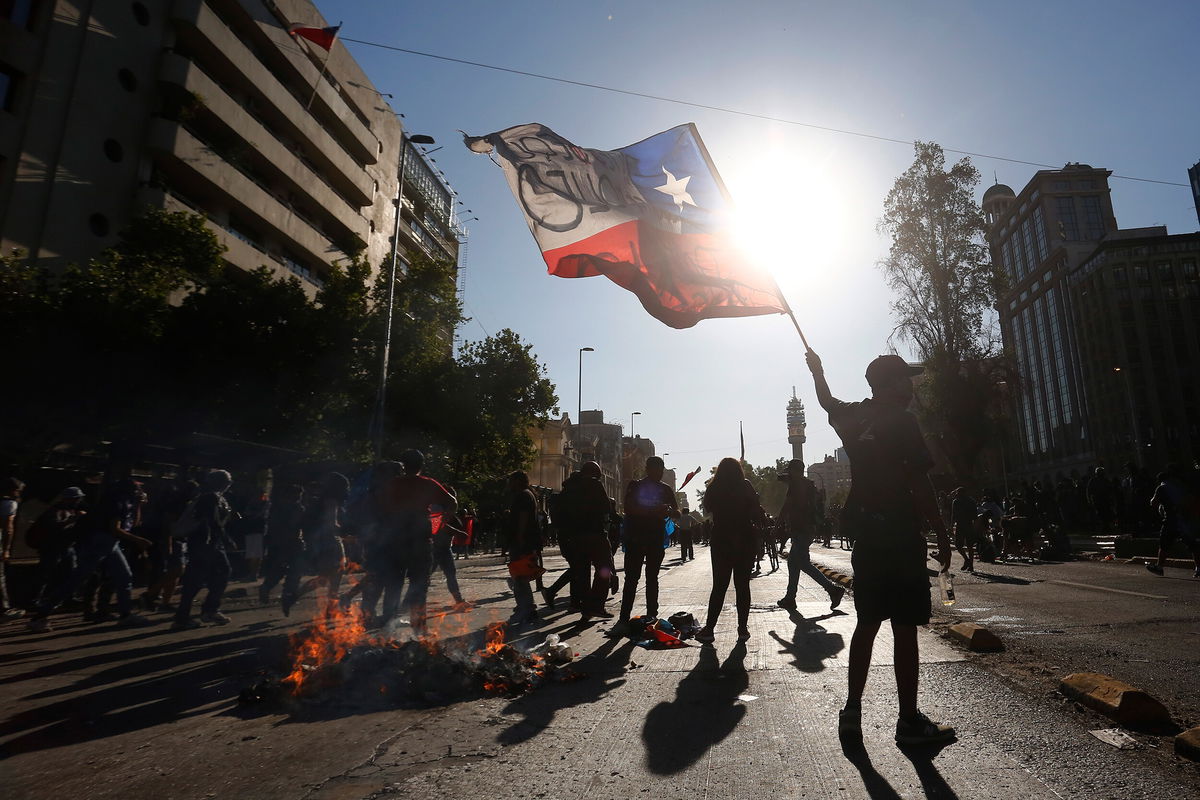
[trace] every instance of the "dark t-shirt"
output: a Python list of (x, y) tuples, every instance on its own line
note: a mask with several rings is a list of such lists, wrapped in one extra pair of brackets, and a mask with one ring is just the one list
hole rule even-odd
[(224, 496), (215, 492), (206, 492), (197, 496), (193, 512), (197, 522), (188, 539), (190, 545), (209, 545), (224, 548), (224, 529), (231, 515), (231, 508)]
[(900, 406), (871, 399), (855, 403), (838, 402), (829, 415), (830, 423), (841, 439), (851, 462), (851, 488), (845, 506), (848, 513), (874, 514), (918, 524), (919, 516), (909, 485), (912, 475), (927, 473), (934, 463), (924, 441), (915, 416)]
[(602, 535), (610, 509), (607, 493), (599, 480), (580, 475), (569, 478), (558, 498), (554, 521), (559, 527), (559, 535)]
[(744, 479), (739, 483), (721, 485), (714, 482), (705, 492), (705, 507), (713, 516), (711, 539), (714, 543), (752, 542), (754, 523), (758, 516), (759, 496), (749, 481)]
[(817, 498), (815, 484), (807, 478), (800, 478), (789, 485), (785, 502), (780, 514), (784, 521), (789, 533), (811, 532), (816, 523), (816, 514)]
[(977, 505), (974, 499), (964, 494), (957, 497), (953, 500), (951, 507), (951, 517), (953, 523), (967, 526), (971, 525), (978, 514)]
[(89, 530), (112, 534), (114, 520), (123, 531), (131, 532), (137, 522), (139, 503), (134, 497), (126, 495), (116, 495), (110, 494), (99, 500), (94, 510), (85, 517)]
[(660, 518), (634, 512), (640, 508), (650, 508), (664, 504), (672, 508), (677, 508), (675, 497), (669, 486), (659, 481), (644, 478), (630, 484), (625, 496), (626, 523), (630, 540), (647, 545), (655, 543), (662, 544), (665, 536), (665, 517)]
[[(514, 494), (510, 505), (508, 521), (509, 549), (510, 557), (525, 555), (537, 551), (541, 545), (536, 502), (532, 493), (526, 489)], [(522, 514), (528, 515), (524, 532), (521, 532), (520, 521)]]

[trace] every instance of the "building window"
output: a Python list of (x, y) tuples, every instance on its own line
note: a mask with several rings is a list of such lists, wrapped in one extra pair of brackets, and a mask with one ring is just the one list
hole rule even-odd
[(1061, 180), (1053, 182), (1052, 187), (1052, 191), (1066, 191), (1070, 190), (1070, 181)]
[(1048, 248), (1042, 208), (1039, 206), (1035, 208), (1033, 215), (1034, 228), (1039, 256), (1039, 259), (1043, 261), (1048, 257)]
[(1150, 283), (1149, 271), (1147, 265), (1143, 264), (1137, 264), (1134, 268), (1135, 279), (1138, 284), (1143, 285)]
[(1104, 223), (1100, 200), (1100, 196), (1090, 195), (1081, 198), (1084, 211), (1084, 218), (1086, 229), (1086, 239), (1095, 240), (1102, 238), (1104, 234)]
[(103, 150), (107, 158), (114, 163), (118, 163), (123, 160), (123, 148), (119, 142), (114, 139), (106, 139), (103, 145)]
[(1174, 284), (1174, 280), (1173, 265), (1169, 262), (1159, 262), (1156, 266), (1159, 282), (1164, 285)]
[(1114, 283), (1119, 287), (1123, 286), (1127, 286), (1127, 279), (1125, 267), (1115, 267), (1113, 270)]
[(1011, 281), (1016, 282), (1018, 278), (1013, 257), (1011, 241), (1006, 238), (1002, 244), (1001, 250), (1002, 264)]
[(132, 71), (126, 68), (122, 68), (118, 73), (118, 79), (121, 86), (127, 91), (132, 92), (136, 90), (138, 86), (138, 80)]
[(1026, 258), (1026, 273), (1031, 272), (1040, 264), (1040, 260), (1034, 247), (1033, 224), (1031, 218), (1025, 218), (1021, 227), (1022, 236)]
[(108, 235), (110, 228), (108, 219), (105, 215), (98, 213), (93, 213), (88, 220), (90, 230), (96, 237), (104, 237)]
[(1079, 241), (1079, 231), (1073, 197), (1057, 197), (1056, 202), (1056, 207), (1060, 228), (1059, 233), (1066, 241)]

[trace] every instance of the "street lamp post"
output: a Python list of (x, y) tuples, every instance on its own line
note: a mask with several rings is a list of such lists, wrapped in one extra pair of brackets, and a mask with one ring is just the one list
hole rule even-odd
[(634, 437), (634, 418), (643, 413), (639, 411), (635, 411), (631, 413), (630, 438), (633, 439)]
[(402, 131), (398, 176), (398, 185), (395, 203), (395, 213), (389, 272), (387, 310), (383, 344), (381, 349), (380, 368), (376, 406), (371, 426), (372, 430), (375, 460), (381, 460), (383, 442), (387, 379), (394, 308), (394, 292), (398, 263), (400, 222), (402, 213), (405, 158), (409, 144), (432, 144), (436, 141), (430, 136), (420, 134), (409, 136)]

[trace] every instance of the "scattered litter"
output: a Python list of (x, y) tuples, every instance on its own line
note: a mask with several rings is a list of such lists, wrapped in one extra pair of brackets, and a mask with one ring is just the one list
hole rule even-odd
[(1114, 747), (1121, 750), (1128, 750), (1137, 749), (1141, 747), (1139, 743), (1119, 728), (1112, 729), (1101, 729), (1088, 731), (1095, 737), (1101, 741)]
[(562, 643), (558, 634), (550, 634), (545, 641), (531, 649), (528, 653), (532, 656), (539, 656), (552, 665), (562, 665), (570, 663), (574, 657), (572, 649), (569, 645)]
[(751, 702), (758, 699), (758, 697), (753, 695), (745, 694), (737, 695), (737, 699), (743, 702)]

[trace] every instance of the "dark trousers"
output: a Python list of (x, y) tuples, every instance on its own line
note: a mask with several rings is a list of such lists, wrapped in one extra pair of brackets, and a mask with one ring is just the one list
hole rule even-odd
[(407, 608), (413, 628), (419, 630), (424, 628), (426, 618), (427, 598), (432, 566), (432, 547), (428, 538), (410, 536), (389, 543), (381, 547), (379, 574), (385, 594), (383, 615), (389, 618), (395, 615), (404, 585), (407, 580), (408, 587), (399, 606)]
[(570, 585), (570, 596), (572, 605), (579, 606), (583, 604), (586, 596), (590, 575), (591, 562), (588, 557), (581, 539), (576, 535), (560, 536), (559, 543), (560, 551), (568, 564), (568, 568), (548, 589), (549, 593), (556, 594), (565, 586)]
[[(615, 574), (615, 570), (607, 538), (603, 534), (583, 535), (578, 543), (584, 565), (583, 570), (584, 584), (586, 592), (582, 602), (584, 611), (599, 611), (603, 609)], [(590, 569), (592, 578), (589, 590), (586, 581)]]
[(810, 576), (825, 592), (830, 592), (839, 587), (822, 573), (811, 561), (809, 553), (810, 542), (805, 534), (797, 535), (793, 534), (788, 559), (788, 570), (789, 574), (786, 598), (794, 599), (797, 593), (800, 573)]
[(47, 547), (38, 550), (38, 585), (29, 607), (35, 609), (42, 602), (47, 592), (66, 581), (74, 570), (76, 563), (75, 551), (74, 547)]
[(103, 567), (116, 595), (119, 614), (125, 616), (131, 613), (132, 574), (127, 561), (116, 539), (107, 532), (93, 532), (81, 541), (77, 553), (77, 565), (68, 577), (46, 596), (38, 609), (39, 614), (45, 616), (79, 589), (98, 568)]
[(299, 582), (302, 576), (304, 551), (299, 544), (286, 547), (273, 545), (268, 551), (266, 562), (263, 568), (263, 582), (260, 588), (260, 594), (266, 595), (283, 580), (283, 595), (294, 602), (299, 589)]
[(462, 602), (463, 599), (457, 579), (453, 553), (449, 544), (440, 545), (434, 544), (432, 550), (433, 561), (444, 573), (449, 591), (456, 602)]
[(690, 530), (681, 530), (677, 535), (680, 548), (680, 556), (682, 560), (694, 559), (694, 555), (693, 538)]
[(648, 542), (635, 540), (631, 536), (626, 546), (624, 566), (625, 581), (619, 620), (626, 620), (630, 618), (636, 592), (644, 563), (646, 572), (646, 595), (647, 617), (658, 617), (658, 574), (665, 555), (661, 537)]
[(176, 615), (177, 620), (188, 620), (191, 615), (191, 608), (196, 596), (202, 588), (207, 587), (208, 593), (201, 607), (202, 614), (213, 614), (219, 611), (222, 598), (231, 574), (231, 567), (225, 550), (211, 545), (189, 542), (187, 567), (183, 577), (181, 596)]
[(711, 629), (715, 626), (721, 611), (731, 577), (734, 583), (739, 628), (747, 627), (751, 600), (750, 579), (754, 553), (753, 549), (741, 543), (733, 543), (713, 541), (710, 548), (713, 579), (713, 586), (710, 594), (706, 627)]

